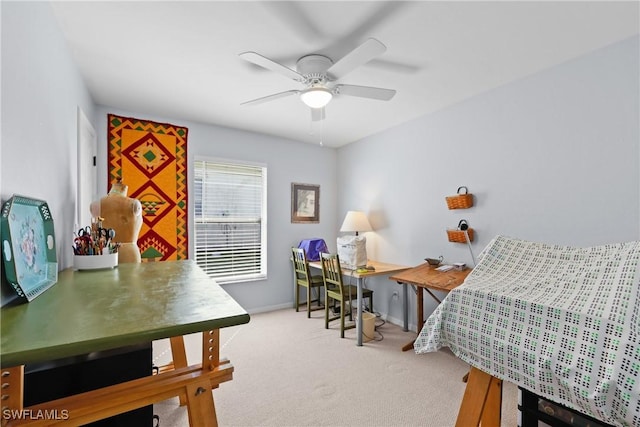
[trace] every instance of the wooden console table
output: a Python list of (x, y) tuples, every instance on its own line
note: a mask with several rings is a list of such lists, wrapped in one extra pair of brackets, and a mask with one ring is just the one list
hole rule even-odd
[[(177, 396), (188, 408), (190, 426), (217, 426), (212, 390), (223, 382), (231, 380), (234, 368), (228, 360), (220, 358), (219, 329), (250, 322), (248, 313), (192, 261), (185, 260), (121, 265), (114, 269), (90, 271), (61, 271), (56, 284), (32, 302), (4, 307), (0, 311), (1, 322), (0, 362), (2, 369), (2, 426), (76, 426), (102, 419)], [(159, 374), (146, 377), (23, 408), (23, 385), (24, 365), (148, 342), (170, 337), (175, 361), (170, 369), (161, 369)], [(182, 335), (202, 332), (202, 364), (187, 366)]]
[[(417, 299), (417, 312), (416, 316), (417, 324), (417, 331), (419, 334), (424, 324), (423, 303), (423, 289), (427, 291), (439, 304), (441, 301), (431, 290), (448, 292), (463, 283), (466, 277), (472, 270), (467, 268), (461, 271), (453, 269), (445, 272), (438, 271), (434, 266), (425, 263), (413, 268), (407, 269), (388, 278), (403, 285), (403, 304), (404, 330), (408, 332), (408, 297), (407, 284), (412, 285), (416, 291)], [(414, 340), (402, 347), (403, 352), (413, 348)]]

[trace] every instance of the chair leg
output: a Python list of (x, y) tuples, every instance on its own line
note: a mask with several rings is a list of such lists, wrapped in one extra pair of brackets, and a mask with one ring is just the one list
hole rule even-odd
[(295, 289), (294, 293), (295, 295), (294, 298), (294, 306), (297, 313), (299, 310), (299, 286), (295, 281), (294, 284)]
[[(353, 300), (354, 296), (356, 298), (358, 297), (351, 294), (351, 289), (349, 289), (348, 297), (349, 309), (349, 319), (352, 323), (353, 319), (353, 313), (352, 315), (353, 309)], [(346, 295), (343, 295), (343, 299), (345, 296)]]
[(307, 286), (307, 317), (310, 318), (311, 308), (311, 286)]
[(340, 326), (341, 334), (341, 338), (344, 338), (345, 334), (345, 302), (343, 298), (340, 302), (340, 310), (341, 308), (340, 317), (340, 322), (341, 322)]
[(329, 295), (325, 292), (325, 329), (329, 329), (329, 303), (330, 299)]

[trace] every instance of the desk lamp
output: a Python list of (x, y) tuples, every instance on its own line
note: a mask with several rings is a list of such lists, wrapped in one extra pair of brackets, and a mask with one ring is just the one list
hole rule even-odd
[(372, 231), (371, 226), (366, 216), (363, 212), (355, 211), (348, 211), (340, 230), (342, 232), (355, 232), (355, 236), (346, 236), (338, 237), (337, 242), (338, 250), (338, 254), (341, 264), (350, 269), (354, 269), (362, 267), (366, 267), (368, 261), (366, 251), (366, 238), (363, 236), (359, 236), (359, 232)]
[(342, 225), (340, 229), (341, 232), (355, 232), (355, 235), (358, 236), (360, 232), (372, 231), (371, 226), (366, 216), (363, 212), (357, 211), (348, 211), (346, 215)]

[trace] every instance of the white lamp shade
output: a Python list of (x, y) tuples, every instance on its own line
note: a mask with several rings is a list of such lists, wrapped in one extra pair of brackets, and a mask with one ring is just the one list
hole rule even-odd
[(302, 101), (311, 108), (322, 108), (328, 104), (332, 98), (331, 92), (325, 88), (321, 87), (313, 87), (303, 91), (300, 96)]
[(341, 232), (361, 232), (372, 231), (371, 226), (366, 216), (363, 212), (357, 211), (348, 211), (346, 215), (342, 225), (340, 229)]

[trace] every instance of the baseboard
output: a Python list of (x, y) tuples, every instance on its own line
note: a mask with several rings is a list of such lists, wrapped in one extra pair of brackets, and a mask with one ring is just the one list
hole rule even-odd
[(293, 310), (294, 310), (293, 306), (293, 302), (289, 302), (291, 303), (280, 304), (271, 306), (257, 307), (256, 308), (246, 309), (246, 311), (250, 314), (255, 314), (274, 311), (289, 308)]
[[(404, 320), (395, 318), (395, 317), (380, 313), (380, 317), (387, 322), (391, 323), (402, 328), (404, 327)], [(416, 324), (409, 323), (408, 326), (408, 330), (414, 332), (415, 332), (416, 328)]]
[[(246, 309), (249, 314), (255, 314), (274, 311), (284, 309), (290, 309), (294, 310), (293, 306), (293, 302), (269, 306), (250, 308), (252, 309)], [(402, 328), (404, 324), (403, 320), (388, 315), (384, 313), (376, 313), (380, 315), (380, 318), (386, 321)], [(408, 326), (409, 331), (416, 332), (416, 324), (409, 323)], [(304, 307), (301, 307), (301, 310), (304, 310)]]

